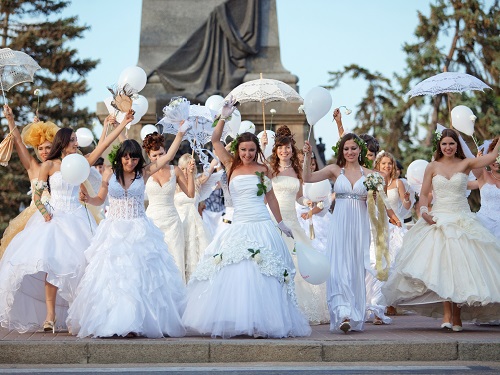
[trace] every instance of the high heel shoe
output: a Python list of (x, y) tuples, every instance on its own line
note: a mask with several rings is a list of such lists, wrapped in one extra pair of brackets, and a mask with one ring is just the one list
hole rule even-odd
[(43, 324), (43, 330), (44, 332), (48, 332), (52, 331), (53, 334), (55, 334), (55, 327), (56, 319), (53, 320), (55, 321), (45, 321)]
[(453, 324), (452, 329), (455, 332), (459, 332), (463, 331), (463, 327), (460, 325), (454, 325)]
[(441, 324), (441, 329), (452, 329), (452, 324), (449, 322), (445, 322)]
[(344, 320), (339, 327), (339, 329), (345, 333), (346, 333), (351, 330), (350, 322), (348, 320)]

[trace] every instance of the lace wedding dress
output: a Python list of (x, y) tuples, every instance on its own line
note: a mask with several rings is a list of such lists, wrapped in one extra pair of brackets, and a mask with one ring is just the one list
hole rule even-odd
[(463, 320), (489, 321), (500, 318), (500, 285), (498, 281), (498, 271), (500, 267), (500, 248), (497, 238), (481, 225), (475, 214), (471, 212), (465, 194), (468, 176), (463, 173), (456, 173), (449, 179), (439, 174), (432, 178), (434, 204), (430, 213), (436, 223), (430, 226), (422, 217), (405, 236), (401, 250), (397, 256), (393, 271), (382, 290), (389, 304), (404, 306), (424, 315), (438, 317), (443, 313), (442, 301), (452, 301), (462, 306), (461, 313)]
[(309, 238), (301, 227), (297, 218), (295, 206), (296, 195), (301, 187), (299, 179), (289, 176), (277, 176), (272, 179), (274, 192), (278, 201), (282, 218), (285, 223), (293, 232), (294, 238), (283, 237), (294, 262), (297, 273), (295, 277), (295, 289), (299, 306), (301, 310), (306, 316), (311, 324), (319, 324), (329, 322), (329, 318), (328, 307), (326, 301), (326, 284), (313, 285), (304, 280), (300, 274), (298, 267), (298, 261), (295, 252), (295, 241), (299, 241), (313, 248), (313, 246)]
[(311, 331), (309, 324), (298, 308), (296, 300), (294, 282), (295, 271), (293, 262), (286, 246), (271, 219), (262, 196), (257, 196), (257, 185), (260, 179), (255, 175), (241, 175), (231, 178), (230, 185), (231, 195), (235, 209), (232, 224), (212, 241), (188, 284), (188, 302), (183, 318), (183, 322), (188, 330), (199, 334), (226, 338), (238, 335), (243, 335), (280, 338), (291, 336), (308, 336)]
[(115, 335), (124, 336), (131, 332), (151, 338), (167, 336), (179, 337), (186, 333), (180, 319), (185, 305), (185, 287), (178, 269), (165, 243), (163, 234), (144, 213), (144, 178), (135, 179), (126, 191), (113, 175), (109, 183), (109, 198), (110, 206), (107, 217), (99, 226), (90, 246), (85, 253), (89, 263), (77, 291), (77, 296), (70, 308), (67, 323), (71, 332), (79, 337), (107, 337)]
[(77, 286), (85, 270), (86, 262), (84, 251), (90, 244), (96, 225), (94, 219), (78, 200), (79, 186), (70, 185), (63, 180), (61, 172), (57, 171), (49, 179), (51, 191), (50, 205), (53, 216), (50, 222), (46, 222), (38, 210), (33, 213), (23, 230), (12, 239), (0, 263), (0, 322), (3, 327), (23, 332), (35, 330), (41, 326), (46, 316), (45, 293), (45, 276), (49, 283), (58, 287), (56, 303), (56, 329), (64, 329), (68, 306), (75, 298)]
[(180, 271), (184, 280), (185, 277), (185, 243), (184, 230), (181, 219), (174, 204), (174, 196), (177, 186), (176, 182), (175, 167), (170, 165), (170, 180), (161, 185), (151, 177), (146, 181), (146, 193), (149, 200), (149, 204), (146, 211), (146, 215), (151, 218), (156, 226), (161, 229), (164, 234), (164, 240), (168, 247), (170, 253), (174, 258), (176, 264)]

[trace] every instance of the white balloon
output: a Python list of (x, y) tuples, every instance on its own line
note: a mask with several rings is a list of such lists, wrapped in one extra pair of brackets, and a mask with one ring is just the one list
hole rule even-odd
[(240, 127), (241, 121), (241, 116), (240, 112), (236, 109), (232, 114), (230, 120), (225, 123), (225, 127), (228, 126), (229, 130), (228, 134), (233, 138), (235, 138), (238, 133)]
[(63, 179), (68, 183), (74, 185), (79, 185), (85, 181), (88, 177), (90, 173), (90, 166), (86, 158), (78, 153), (74, 153), (66, 156), (62, 159), (61, 166), (61, 174)]
[(218, 95), (213, 95), (206, 99), (205, 106), (207, 107), (214, 111), (214, 112), (219, 113), (223, 105), (224, 98), (222, 96)]
[[(275, 135), (274, 131), (268, 130), (266, 130), (268, 141), (268, 143), (266, 147), (262, 150), (264, 155), (266, 159), (270, 157), (275, 143)], [(261, 131), (257, 136), (260, 142), (263, 134), (263, 131)]]
[(453, 127), (461, 132), (470, 136), (474, 133), (474, 127), (476, 118), (477, 118), (469, 107), (460, 105), (453, 108), (451, 112), (452, 123)]
[(306, 115), (307, 120), (310, 125), (314, 125), (315, 124), (328, 113), (331, 108), (332, 104), (332, 98), (329, 91), (322, 87), (315, 87), (309, 91), (304, 100), (304, 111)]
[(251, 121), (247, 120), (241, 122), (238, 132), (238, 134), (241, 134), (245, 132), (249, 132), (253, 134), (255, 134), (256, 127), (255, 126)]
[(422, 186), (425, 170), (428, 164), (427, 160), (417, 159), (412, 162), (408, 167), (406, 175), (407, 180), (410, 185), (415, 192), (419, 195)]
[(144, 88), (147, 82), (147, 76), (144, 70), (137, 66), (131, 66), (124, 69), (121, 73), (118, 80), (118, 86), (122, 87), (127, 84), (139, 92)]
[(305, 183), (303, 192), (305, 197), (309, 199), (314, 202), (319, 202), (324, 200), (330, 195), (331, 191), (331, 185), (329, 180), (323, 180), (318, 182), (312, 183)]
[(156, 132), (158, 132), (158, 130), (155, 125), (149, 124), (147, 124), (143, 126), (140, 132), (141, 139), (144, 140), (147, 135)]
[(86, 128), (81, 128), (77, 129), (75, 133), (76, 133), (78, 145), (81, 147), (87, 147), (91, 145), (94, 139), (94, 136), (91, 130)]
[(316, 285), (324, 283), (328, 278), (330, 274), (330, 264), (327, 257), (311, 247), (301, 242), (296, 242), (295, 247), (297, 255), (298, 269), (304, 280), (311, 284)]

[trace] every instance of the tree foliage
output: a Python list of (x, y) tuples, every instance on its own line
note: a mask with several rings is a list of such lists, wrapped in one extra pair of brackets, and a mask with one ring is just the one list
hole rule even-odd
[[(26, 124), (33, 118), (37, 105), (37, 99), (40, 99), (39, 116), (42, 120), (50, 120), (61, 126), (79, 127), (91, 122), (93, 114), (86, 109), (75, 109), (75, 99), (89, 91), (85, 78), (86, 74), (96, 67), (98, 60), (78, 58), (78, 50), (68, 47), (68, 42), (82, 37), (88, 26), (79, 26), (77, 17), (61, 17), (59, 13), (67, 7), (70, 1), (54, 0), (0, 0), (0, 47), (23, 51), (35, 59), (42, 68), (35, 73), (34, 83), (26, 83), (15, 86), (6, 94), (8, 102), (14, 113), (18, 125)], [(1, 167), (0, 186), (0, 234), (6, 228), (9, 219), (17, 214), (20, 202), (29, 203), (29, 197), (25, 192), (30, 188), (27, 174), (14, 154), (8, 167)], [(3, 121), (0, 130), (0, 140), (6, 136), (7, 125)], [(40, 98), (34, 95), (35, 88), (42, 92)]]
[[(418, 12), (418, 24), (415, 30), (416, 42), (403, 44), (403, 50), (406, 54), (406, 67), (401, 75), (394, 73), (391, 78), (356, 65), (345, 66), (342, 70), (330, 72), (330, 88), (334, 90), (345, 76), (364, 79), (368, 84), (366, 92), (358, 107), (356, 132), (370, 132), (377, 137), (385, 149), (408, 161), (430, 155), (431, 139), (438, 122), (449, 126), (449, 112), (455, 105), (465, 105), (471, 108), (477, 116), (476, 127), (476, 136), (480, 139), (487, 139), (500, 132), (500, 9), (498, 0), (492, 1), (486, 6), (484, 1), (474, 0), (435, 0), (430, 6), (429, 15)], [(461, 94), (437, 95), (433, 97), (417, 97), (406, 100), (405, 95), (418, 82), (444, 71), (465, 72), (478, 78), (490, 86), (492, 90), (468, 92)], [(422, 143), (418, 136), (420, 126), (426, 130), (426, 136)]]

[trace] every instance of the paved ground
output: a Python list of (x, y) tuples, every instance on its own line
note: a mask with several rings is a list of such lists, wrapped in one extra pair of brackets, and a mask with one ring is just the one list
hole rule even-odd
[(21, 334), (0, 329), (0, 364), (35, 364), (39, 363), (68, 364), (157, 363), (224, 363), (247, 362), (349, 362), (434, 361), (500, 361), (500, 326), (496, 326), (465, 324), (462, 332), (439, 330), (440, 320), (412, 315), (395, 316), (392, 325), (376, 326), (367, 322), (364, 332), (330, 333), (328, 325), (313, 326), (311, 336), (304, 338), (270, 339), (258, 339), (243, 337), (228, 339), (213, 339), (209, 337), (189, 336), (182, 338), (148, 339), (144, 338), (122, 339), (79, 339), (64, 332), (58, 332), (54, 335), (40, 332)]

